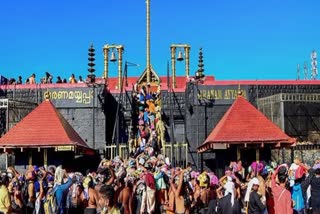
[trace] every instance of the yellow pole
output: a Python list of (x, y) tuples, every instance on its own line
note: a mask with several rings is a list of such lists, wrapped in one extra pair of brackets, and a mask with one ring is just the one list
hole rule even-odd
[(30, 148), (28, 155), (28, 163), (30, 167), (32, 164), (32, 151)]
[[(171, 59), (172, 75), (172, 81), (171, 88), (175, 88), (176, 80), (175, 81), (176, 69), (176, 62), (175, 60), (176, 48), (175, 46), (171, 46)], [(169, 88), (168, 91), (170, 90)]]
[(240, 160), (241, 158), (241, 151), (239, 146), (237, 146), (237, 160)]
[(105, 46), (103, 50), (104, 52), (104, 69), (103, 78), (108, 79), (108, 61), (109, 47)]
[(259, 161), (260, 159), (260, 152), (259, 148), (256, 148), (256, 160)]
[(123, 46), (119, 46), (118, 48), (117, 46), (118, 60), (118, 89), (121, 90), (122, 86), (122, 60)]
[(187, 79), (189, 79), (190, 71), (190, 60), (189, 62), (190, 56), (190, 46), (187, 46), (183, 49), (185, 49), (185, 61), (186, 59), (185, 63), (185, 67)]
[(47, 149), (45, 149), (43, 150), (44, 160), (44, 167), (47, 168), (48, 164), (48, 158), (47, 153)]

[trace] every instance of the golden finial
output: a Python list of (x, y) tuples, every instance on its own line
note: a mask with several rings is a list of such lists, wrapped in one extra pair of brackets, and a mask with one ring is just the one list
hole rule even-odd
[(242, 90), (241, 92), (240, 82), (238, 85), (238, 97), (241, 96), (242, 96)]

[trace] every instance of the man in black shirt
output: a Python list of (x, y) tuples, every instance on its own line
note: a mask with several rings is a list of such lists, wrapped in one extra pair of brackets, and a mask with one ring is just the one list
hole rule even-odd
[(261, 201), (260, 198), (262, 197), (257, 193), (259, 186), (259, 181), (257, 178), (253, 178), (252, 181), (252, 191), (250, 195), (249, 201), (248, 214), (260, 214), (264, 211), (266, 207), (265, 206)]

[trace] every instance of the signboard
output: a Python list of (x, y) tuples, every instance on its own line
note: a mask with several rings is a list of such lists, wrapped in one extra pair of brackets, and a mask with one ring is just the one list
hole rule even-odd
[[(47, 89), (43, 90), (43, 99), (46, 99), (46, 92), (48, 92), (50, 97), (49, 99), (54, 103), (57, 108), (62, 107), (91, 107), (93, 106), (93, 102), (97, 103), (96, 98), (94, 101), (94, 88), (80, 88), (76, 87), (74, 88), (57, 88)], [(95, 93), (100, 90), (97, 88), (95, 88)]]
[(217, 150), (226, 150), (227, 148), (227, 144), (223, 143), (225, 144), (221, 143), (213, 143), (212, 145), (212, 149)]
[(56, 151), (74, 151), (74, 146), (64, 145), (66, 146), (58, 146), (56, 149)]
[[(235, 85), (223, 85), (219, 86), (219, 85), (212, 86), (196, 85), (194, 96), (194, 104), (196, 105), (200, 105), (204, 103), (217, 104), (232, 104), (237, 97), (238, 97), (239, 87), (239, 86)], [(241, 91), (242, 95), (246, 100), (248, 96), (248, 86), (244, 85), (246, 86), (240, 86), (240, 91)]]

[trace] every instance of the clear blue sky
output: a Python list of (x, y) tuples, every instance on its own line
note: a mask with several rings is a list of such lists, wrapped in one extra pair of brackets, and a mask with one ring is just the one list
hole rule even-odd
[[(206, 75), (214, 75), (218, 80), (297, 79), (296, 68), (298, 63), (302, 65), (306, 60), (310, 68), (310, 53), (315, 48), (320, 54), (320, 0), (231, 0), (227, 1), (215, 0), (151, 0), (151, 63), (159, 75), (166, 75), (167, 62), (170, 58), (169, 46), (173, 43), (186, 43), (191, 45), (191, 75), (197, 68), (198, 53), (199, 47), (203, 48)], [(37, 74), (37, 81), (47, 71), (54, 75), (54, 81), (58, 75), (66, 79), (72, 74), (87, 76), (87, 49), (92, 41), (96, 49), (96, 75), (101, 76), (103, 72), (103, 59), (102, 48), (104, 44), (121, 44), (125, 46), (124, 60), (140, 64), (140, 67), (129, 67), (129, 76), (139, 76), (146, 66), (145, 47), (145, 13), (146, 9), (145, 0), (57, 0), (53, 1), (45, 0), (12, 0), (1, 2), (0, 11), (0, 75), (17, 78), (20, 74), (24, 79), (33, 73)], [(109, 68), (111, 77), (117, 75), (115, 64), (111, 64)], [(179, 75), (184, 75), (184, 65), (180, 63), (177, 67)]]

